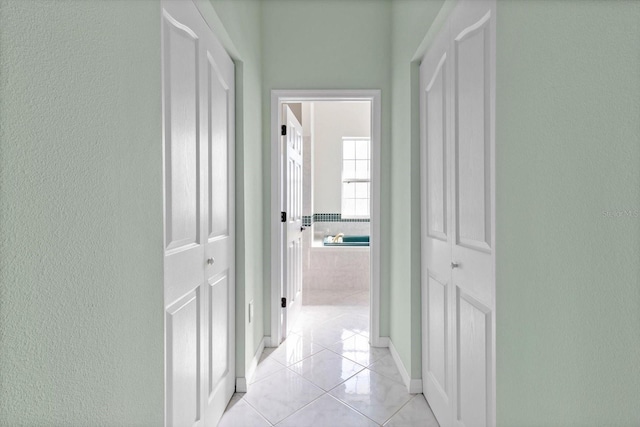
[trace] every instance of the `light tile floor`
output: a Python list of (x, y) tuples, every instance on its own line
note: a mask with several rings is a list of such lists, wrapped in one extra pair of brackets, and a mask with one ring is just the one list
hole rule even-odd
[(299, 320), (281, 347), (265, 349), (247, 393), (235, 393), (219, 425), (223, 427), (258, 427), (267, 426), (290, 427), (351, 427), (368, 426), (403, 427), (437, 427), (438, 424), (422, 394), (413, 395), (408, 393), (389, 350), (385, 348), (374, 348), (369, 345), (368, 292), (346, 290), (339, 293), (318, 291), (306, 293)]

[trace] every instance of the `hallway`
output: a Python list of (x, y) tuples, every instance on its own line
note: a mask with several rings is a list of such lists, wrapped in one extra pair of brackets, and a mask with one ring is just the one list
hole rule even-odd
[(248, 392), (234, 395), (219, 426), (223, 427), (302, 426), (417, 426), (434, 427), (438, 425), (422, 394), (413, 395), (408, 393), (388, 348), (374, 348), (369, 346), (368, 292), (346, 291), (340, 295), (328, 295), (319, 290), (303, 296), (307, 305), (303, 305), (299, 321), (286, 341), (279, 347), (265, 349)]
[[(640, 120), (640, 1), (380, 0), (151, 0), (122, 1), (0, 0), (0, 426), (216, 426), (252, 425), (434, 425), (411, 418), (430, 409), (444, 427), (462, 416), (465, 426), (640, 426)], [(341, 91), (378, 95), (379, 131), (369, 136), (379, 147), (379, 191), (368, 195), (380, 208), (371, 224), (371, 298), (376, 320), (367, 331), (366, 294), (353, 293), (336, 302), (331, 292), (282, 301), (283, 275), (275, 261), (281, 253), (282, 209), (272, 196), (280, 189), (278, 99), (291, 102)], [(340, 201), (329, 208), (314, 202), (302, 216), (313, 223), (342, 218)], [(280, 315), (288, 300), (292, 318), (303, 309), (303, 321), (293, 333)], [(364, 159), (344, 152), (341, 159), (314, 166), (313, 173)], [(280, 342), (283, 328), (290, 336), (280, 349), (263, 348)], [(331, 264), (319, 278), (341, 276)], [(369, 348), (367, 339), (390, 348)], [(191, 11), (170, 12), (180, 4)], [(349, 131), (341, 137), (364, 138)]]

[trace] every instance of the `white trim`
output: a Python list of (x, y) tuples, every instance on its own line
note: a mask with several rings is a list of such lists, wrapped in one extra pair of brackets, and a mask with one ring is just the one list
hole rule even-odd
[(240, 377), (236, 378), (236, 392), (241, 393), (246, 393), (255, 373), (256, 368), (264, 350), (265, 346), (265, 337), (263, 337), (258, 346), (258, 348), (254, 355), (247, 371), (245, 377)]
[(248, 382), (246, 377), (239, 377), (237, 378), (236, 379), (236, 388), (235, 392), (238, 393), (246, 393), (248, 389)]
[(413, 394), (422, 393), (422, 379), (411, 378), (398, 353), (392, 341), (389, 338), (389, 349), (404, 382), (407, 389), (409, 393)]
[(279, 219), (280, 205), (280, 179), (281, 161), (279, 137), (279, 124), (281, 120), (281, 110), (278, 105), (285, 102), (318, 101), (342, 101), (371, 100), (371, 190), (370, 201), (371, 205), (370, 270), (370, 340), (372, 346), (381, 347), (380, 326), (380, 244), (381, 240), (380, 227), (381, 152), (381, 90), (271, 90), (271, 96), (271, 215), (271, 328), (271, 346), (277, 346), (282, 337), (280, 320), (281, 274), (281, 228)]
[(387, 348), (389, 348), (390, 344), (390, 337), (379, 337), (379, 338), (376, 345), (370, 343), (372, 347)]
[(277, 345), (272, 345), (271, 338), (270, 336), (264, 336), (263, 339), (264, 344), (265, 348), (277, 347)]
[(236, 47), (213, 6), (209, 0), (193, 0), (193, 2), (208, 26), (218, 39), (230, 57), (234, 60), (240, 59), (239, 51)]

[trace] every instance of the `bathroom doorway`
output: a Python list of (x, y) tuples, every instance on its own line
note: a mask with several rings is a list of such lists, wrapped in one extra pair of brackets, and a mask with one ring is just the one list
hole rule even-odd
[(302, 300), (301, 315), (297, 319), (299, 324), (292, 324), (291, 330), (300, 330), (302, 323), (315, 322), (319, 328), (325, 319), (336, 319), (331, 332), (325, 327), (325, 345), (346, 338), (346, 334), (357, 333), (367, 337), (369, 332), (370, 292), (370, 251), (371, 101), (356, 100), (352, 101), (309, 101), (287, 104), (295, 114), (298, 110), (304, 132), (303, 181), (303, 225), (306, 229), (302, 237)]
[[(328, 345), (345, 338), (345, 334), (357, 334), (368, 339), (372, 346), (386, 346), (386, 340), (379, 335), (380, 287), (379, 251), (380, 173), (380, 91), (272, 91), (272, 210), (281, 214), (272, 221), (272, 321), (271, 346), (277, 346), (292, 332), (300, 332), (302, 324), (345, 321), (346, 330), (336, 327), (325, 337), (315, 337)], [(291, 228), (292, 217), (283, 222), (287, 200), (296, 200), (290, 189), (301, 178), (301, 224)], [(295, 130), (299, 124), (301, 135), (301, 175), (295, 175), (296, 163), (288, 158), (290, 137), (283, 136), (291, 126)], [(291, 250), (296, 244), (288, 242), (287, 229), (291, 234), (300, 230), (300, 251)], [(295, 265), (299, 261), (301, 274), (299, 285)]]

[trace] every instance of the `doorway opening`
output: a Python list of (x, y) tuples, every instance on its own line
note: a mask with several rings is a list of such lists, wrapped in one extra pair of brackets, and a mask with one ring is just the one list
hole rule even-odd
[[(354, 332), (366, 337), (372, 346), (386, 346), (386, 340), (379, 335), (380, 289), (380, 222), (380, 91), (272, 91), (272, 212), (278, 213), (272, 222), (272, 312), (270, 345), (276, 347), (305, 321), (320, 322), (340, 318), (351, 323), (348, 333)], [(318, 338), (328, 345), (330, 340), (340, 341), (343, 335)], [(296, 160), (296, 147), (300, 147), (300, 159)]]

